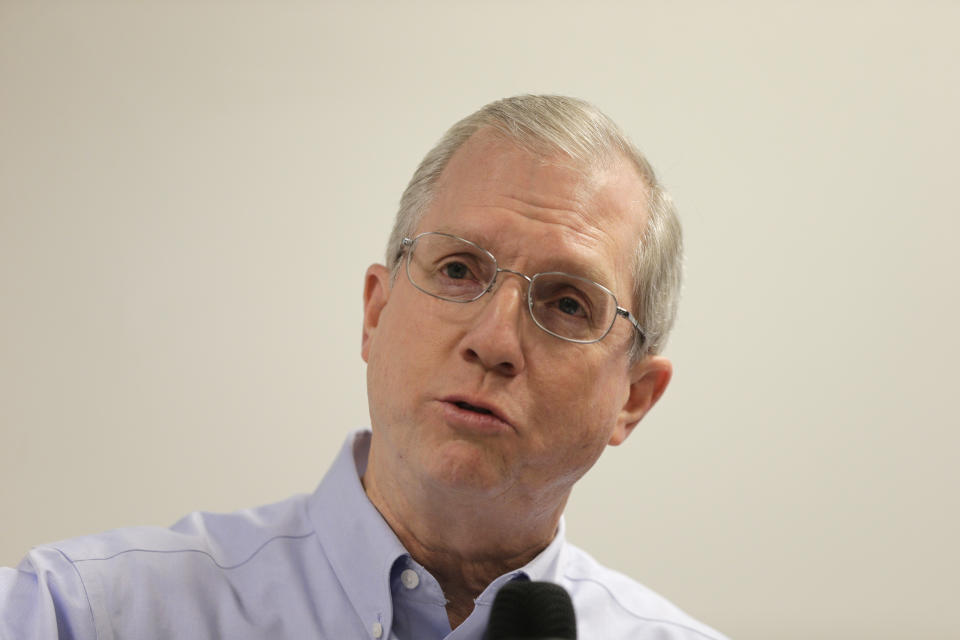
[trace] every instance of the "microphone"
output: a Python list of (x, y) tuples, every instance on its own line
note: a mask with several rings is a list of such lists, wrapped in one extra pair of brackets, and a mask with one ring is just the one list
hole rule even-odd
[(563, 587), (549, 582), (514, 580), (504, 585), (497, 594), (491, 609), (490, 617), (484, 640), (576, 640), (577, 635), (575, 616), (571, 598)]

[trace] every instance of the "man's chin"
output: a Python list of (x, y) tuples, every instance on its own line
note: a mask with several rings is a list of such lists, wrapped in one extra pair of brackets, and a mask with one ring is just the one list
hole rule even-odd
[(499, 453), (489, 448), (489, 443), (457, 440), (443, 444), (438, 450), (430, 453), (430, 460), (424, 461), (428, 466), (426, 474), (436, 489), (485, 497), (502, 492), (509, 483), (510, 471), (509, 466)]

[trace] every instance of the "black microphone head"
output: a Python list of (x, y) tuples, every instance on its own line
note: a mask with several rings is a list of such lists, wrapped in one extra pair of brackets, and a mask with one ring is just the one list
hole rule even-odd
[(574, 610), (570, 596), (561, 586), (546, 582), (517, 580), (506, 583), (499, 591), (494, 600), (486, 633), (485, 640), (510, 640), (531, 639), (554, 640), (576, 640), (577, 634)]

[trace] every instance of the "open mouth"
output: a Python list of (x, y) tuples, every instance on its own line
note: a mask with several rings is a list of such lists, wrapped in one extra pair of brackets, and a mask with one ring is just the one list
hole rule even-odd
[(486, 415), (493, 415), (492, 411), (481, 407), (477, 407), (466, 402), (460, 401), (453, 403), (457, 406), (462, 409), (467, 410)]

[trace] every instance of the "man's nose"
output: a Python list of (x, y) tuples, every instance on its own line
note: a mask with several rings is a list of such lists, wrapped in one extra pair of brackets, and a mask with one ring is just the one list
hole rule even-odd
[(481, 307), (461, 342), (461, 349), (465, 360), (478, 362), (485, 368), (510, 376), (518, 374), (525, 366), (521, 337), (526, 313), (528, 284), (524, 277), (509, 271), (502, 271), (497, 277), (494, 288), (480, 299), (471, 304)]

